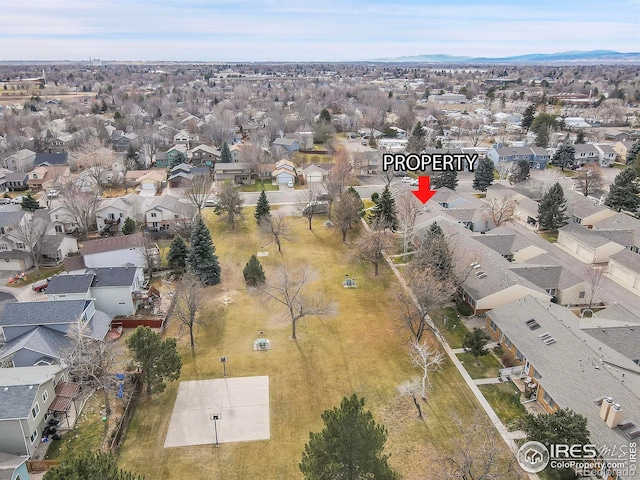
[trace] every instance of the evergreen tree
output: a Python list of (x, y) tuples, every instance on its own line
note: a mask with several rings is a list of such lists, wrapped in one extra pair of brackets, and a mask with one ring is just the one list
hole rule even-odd
[(215, 254), (215, 247), (211, 238), (210, 232), (201, 215), (197, 215), (194, 227), (193, 225), (190, 241), (190, 249), (186, 259), (186, 264), (196, 275), (204, 285), (214, 285), (220, 282), (221, 267)]
[(562, 188), (559, 183), (555, 183), (542, 197), (538, 206), (538, 221), (542, 230), (556, 230), (567, 223), (567, 218), (564, 213), (566, 210), (566, 202)]
[(86, 452), (80, 456), (66, 458), (58, 465), (47, 471), (44, 476), (44, 480), (91, 480), (95, 479), (106, 480), (143, 480), (143, 477), (121, 470), (118, 467), (116, 458), (111, 453), (95, 452)]
[(130, 144), (126, 154), (125, 157), (125, 167), (129, 170), (135, 169), (137, 166), (138, 153), (134, 148), (132, 144)]
[(270, 205), (268, 199), (264, 190), (262, 190), (256, 205), (254, 216), (258, 224), (260, 224), (262, 218), (266, 217), (270, 215)]
[(320, 113), (319, 115), (319, 119), (318, 121), (326, 123), (331, 123), (332, 119), (331, 113), (325, 108), (323, 108)]
[(522, 128), (526, 130), (529, 130), (535, 117), (536, 107), (534, 104), (530, 104), (525, 110), (523, 114), (523, 118), (521, 124)]
[(232, 161), (232, 156), (228, 145), (226, 141), (225, 141), (222, 148), (221, 153), (220, 162), (223, 163), (231, 163)]
[(30, 193), (26, 193), (28, 194), (22, 198), (21, 206), (22, 210), (30, 212), (34, 212), (39, 209), (42, 208), (39, 203)]
[(169, 170), (170, 170), (179, 165), (186, 162), (186, 155), (182, 152), (177, 152), (177, 153), (173, 155), (169, 163)]
[(576, 137), (576, 144), (584, 144), (586, 143), (585, 134), (583, 130), (579, 130)]
[(394, 480), (400, 477), (388, 464), (389, 455), (382, 454), (387, 437), (386, 429), (375, 422), (371, 413), (363, 410), (365, 400), (354, 395), (348, 398), (344, 397), (339, 407), (324, 411), (321, 416), (324, 422), (324, 429), (318, 433), (310, 432), (309, 441), (305, 446), (299, 467), (306, 480), (330, 480), (334, 479), (357, 480), (369, 478), (379, 480)]
[(457, 171), (453, 170), (454, 171), (447, 171), (441, 172), (436, 175), (432, 176), (432, 188), (436, 189), (444, 187), (450, 188), (451, 190), (455, 190), (458, 184)]
[(538, 130), (535, 139), (535, 145), (543, 148), (547, 148), (549, 144), (551, 132), (550, 128), (546, 125), (542, 125)]
[(136, 221), (129, 217), (126, 217), (124, 222), (123, 224), (122, 231), (123, 235), (128, 235), (134, 233), (136, 229)]
[(514, 184), (519, 183), (526, 180), (530, 177), (530, 168), (529, 164), (527, 160), (522, 159), (518, 161), (514, 170), (509, 177), (510, 183)]
[(466, 353), (470, 354), (475, 358), (477, 366), (479, 364), (479, 357), (487, 355), (489, 353), (486, 348), (489, 338), (488, 334), (482, 329), (475, 327), (472, 332), (467, 332), (463, 339), (462, 346)]
[(366, 213), (365, 210), (364, 203), (361, 198), (360, 194), (356, 191), (354, 187), (350, 186), (347, 190), (349, 192), (354, 196), (359, 203), (360, 207), (359, 217), (364, 217)]
[(474, 189), (482, 192), (486, 192), (487, 188), (493, 184), (494, 178), (494, 164), (492, 160), (488, 158), (482, 158), (475, 170), (474, 180), (472, 185)]
[(380, 225), (384, 225), (392, 230), (397, 230), (397, 214), (395, 202), (388, 185), (385, 187), (382, 193), (379, 197), (377, 203), (373, 209), (373, 214), (372, 221), (376, 221)]
[(414, 241), (416, 249), (412, 263), (439, 280), (444, 281), (450, 278), (453, 272), (453, 256), (443, 232), (441, 228), (437, 222), (433, 222), (426, 231), (423, 236), (417, 236)]
[(408, 153), (421, 153), (426, 147), (426, 132), (422, 124), (418, 121), (412, 130), (409, 139), (407, 149)]
[(567, 144), (563, 144), (556, 150), (551, 160), (552, 165), (560, 166), (563, 171), (565, 167), (568, 168), (572, 166), (575, 160), (575, 146)]
[(609, 194), (605, 200), (605, 205), (618, 211), (625, 210), (635, 212), (640, 206), (640, 197), (637, 196), (640, 192), (640, 186), (638, 185), (636, 172), (633, 168), (628, 167), (616, 176), (613, 183), (610, 187)]
[(189, 251), (187, 246), (183, 239), (180, 235), (174, 237), (171, 243), (167, 258), (168, 265), (172, 268), (177, 269), (184, 269), (186, 265), (186, 261)]
[(134, 360), (142, 370), (146, 385), (147, 394), (163, 392), (166, 387), (166, 381), (172, 381), (179, 378), (182, 364), (181, 359), (177, 351), (177, 344), (176, 339), (170, 337), (163, 340), (161, 334), (157, 333), (146, 326), (139, 326), (130, 337), (126, 338), (126, 344)]
[(634, 163), (637, 157), (640, 152), (640, 140), (638, 140), (627, 150), (626, 161), (626, 165), (629, 165)]
[(248, 284), (253, 286), (264, 283), (266, 279), (262, 266), (256, 256), (257, 255), (252, 255), (250, 259), (243, 269), (243, 275), (245, 280)]
[(552, 444), (579, 445), (584, 445), (589, 443), (589, 432), (587, 426), (587, 419), (583, 416), (567, 408), (548, 414), (526, 414), (524, 419), (519, 422), (519, 428), (526, 432), (527, 440), (536, 441), (548, 446)]

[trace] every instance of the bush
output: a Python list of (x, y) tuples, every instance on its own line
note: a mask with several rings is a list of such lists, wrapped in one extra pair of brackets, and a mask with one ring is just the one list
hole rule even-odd
[(493, 353), (497, 356), (495, 357), (501, 358), (504, 354), (504, 352), (501, 346), (499, 345), (495, 347), (494, 346)]
[(505, 354), (500, 358), (500, 359), (505, 368), (509, 368), (515, 366), (515, 362), (514, 361), (509, 355)]

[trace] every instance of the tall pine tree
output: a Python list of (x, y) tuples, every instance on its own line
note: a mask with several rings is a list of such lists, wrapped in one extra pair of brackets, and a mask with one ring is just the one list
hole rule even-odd
[(637, 175), (634, 168), (629, 167), (618, 174), (615, 178), (613, 183), (610, 187), (609, 193), (604, 204), (618, 211), (625, 210), (635, 212), (640, 206), (640, 197), (637, 196), (640, 192), (640, 187), (637, 182)]
[(408, 153), (421, 153), (426, 147), (426, 132), (422, 124), (418, 121), (412, 130), (409, 139), (407, 149)]
[(379, 197), (376, 205), (373, 209), (373, 214), (372, 223), (376, 221), (378, 225), (384, 225), (392, 230), (397, 230), (397, 214), (395, 201), (387, 184)]
[(220, 159), (221, 163), (230, 163), (232, 162), (232, 158), (230, 150), (228, 145), (226, 141), (225, 141), (222, 148), (221, 153), (221, 157)]
[(556, 166), (560, 166), (563, 171), (565, 167), (568, 168), (572, 166), (575, 160), (575, 146), (567, 144), (564, 144), (558, 147), (551, 159), (551, 163)]
[(27, 193), (27, 195), (22, 198), (21, 208), (25, 211), (34, 212), (39, 209), (42, 208), (37, 200), (33, 197), (31, 193)]
[(189, 242), (191, 247), (186, 260), (186, 264), (196, 275), (204, 285), (214, 285), (220, 282), (221, 268), (218, 261), (218, 257), (214, 254), (215, 248), (211, 238), (210, 232), (201, 215), (197, 215)]
[(183, 239), (180, 235), (174, 237), (171, 243), (167, 258), (168, 263), (171, 268), (178, 269), (184, 269), (186, 265), (186, 261), (189, 251), (187, 246)]
[(542, 230), (556, 230), (567, 223), (567, 218), (564, 213), (566, 210), (566, 202), (562, 188), (560, 184), (556, 182), (542, 197), (538, 206), (538, 221)]
[(186, 162), (186, 155), (182, 152), (177, 152), (177, 153), (173, 155), (169, 163), (169, 170), (170, 170), (179, 165)]
[(509, 177), (510, 183), (514, 184), (522, 182), (526, 180), (530, 177), (530, 167), (528, 161), (524, 159), (518, 161), (513, 171)]
[(264, 190), (262, 190), (256, 205), (254, 216), (258, 224), (262, 221), (260, 220), (270, 215), (270, 205), (268, 199)]
[(262, 266), (256, 256), (257, 255), (252, 255), (243, 270), (243, 276), (247, 284), (255, 286), (264, 283), (266, 279)]
[(529, 130), (530, 127), (533, 122), (536, 111), (536, 107), (534, 104), (530, 104), (525, 110), (523, 114), (523, 118), (521, 124), (522, 128), (526, 129), (524, 130)]
[(444, 187), (450, 188), (452, 190), (456, 190), (458, 183), (457, 171), (453, 170), (454, 171), (447, 171), (441, 172), (436, 175), (432, 176), (432, 188), (436, 189)]
[(487, 188), (492, 185), (494, 178), (494, 164), (492, 160), (488, 158), (484, 158), (480, 160), (480, 162), (475, 170), (475, 174), (473, 182), (473, 187), (474, 189), (482, 192), (486, 192)]
[(630, 165), (634, 163), (637, 157), (640, 152), (640, 140), (638, 140), (627, 150), (627, 154), (625, 159), (626, 161), (626, 165)]

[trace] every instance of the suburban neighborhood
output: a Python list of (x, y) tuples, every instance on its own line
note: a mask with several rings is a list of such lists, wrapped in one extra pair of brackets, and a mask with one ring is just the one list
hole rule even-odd
[[(374, 478), (379, 479), (637, 479), (640, 436), (640, 90), (638, 53), (617, 60), (495, 59), (424, 61), (399, 58), (345, 63), (130, 61), (0, 62), (0, 480), (80, 478), (94, 467), (104, 479)], [(383, 154), (424, 156), (468, 155), (478, 160), (459, 169), (384, 170)]]

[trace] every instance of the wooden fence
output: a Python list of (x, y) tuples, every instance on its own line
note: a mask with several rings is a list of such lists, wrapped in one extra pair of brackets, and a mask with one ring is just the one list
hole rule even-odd
[(141, 375), (135, 375), (133, 378), (133, 390), (126, 405), (122, 416), (113, 436), (109, 447), (111, 452), (115, 453), (118, 447), (123, 441), (141, 395), (143, 383)]
[(44, 472), (59, 465), (60, 461), (58, 460), (27, 460), (26, 464), (28, 472)]
[(152, 319), (148, 318), (144, 319), (140, 318), (133, 318), (129, 319), (125, 318), (119, 318), (113, 320), (111, 324), (112, 329), (121, 326), (124, 328), (135, 328), (139, 326), (147, 326), (151, 328), (162, 328), (164, 319), (160, 318)]

